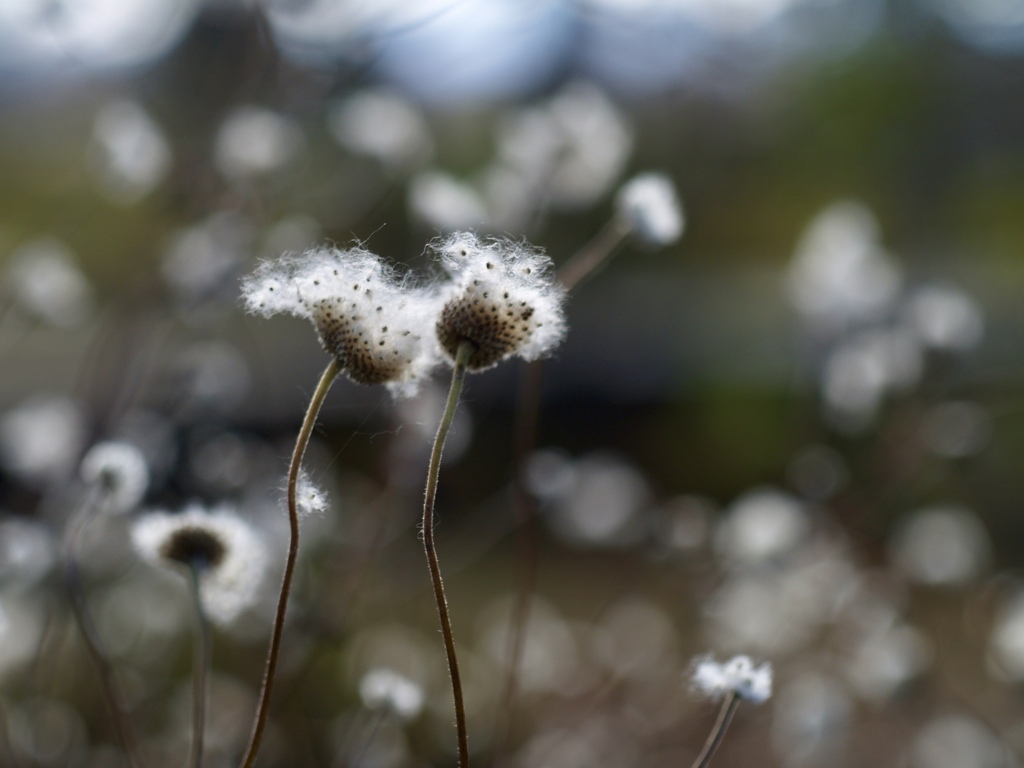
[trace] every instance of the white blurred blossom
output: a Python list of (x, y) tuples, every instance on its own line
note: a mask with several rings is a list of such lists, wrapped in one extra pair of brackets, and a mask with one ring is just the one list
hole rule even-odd
[(801, 237), (788, 270), (787, 283), (788, 294), (796, 309), (818, 328), (827, 332), (839, 331), (851, 325), (881, 319), (898, 298), (902, 282), (901, 270), (880, 245), (878, 224), (872, 213), (862, 204), (854, 201), (843, 201), (827, 207), (812, 220)]
[(996, 734), (989, 728), (974, 719), (959, 715), (944, 715), (934, 719), (923, 727), (910, 743), (908, 768), (999, 768), (1009, 764), (1007, 751)]
[(131, 204), (141, 199), (162, 181), (169, 171), (172, 157), (170, 147), (160, 128), (142, 106), (132, 100), (121, 100), (105, 104), (95, 118), (90, 156), (92, 175), (99, 190), (111, 201), (120, 204)]
[(85, 427), (81, 413), (75, 403), (68, 398), (41, 397), (29, 399), (0, 417), (0, 458), (9, 471), (31, 482), (44, 482), (66, 475), (76, 463), (84, 437)]
[(366, 673), (360, 681), (359, 688), (360, 696), (365, 706), (371, 709), (387, 708), (403, 719), (414, 719), (422, 709), (424, 702), (424, 692), (422, 687), (404, 676), (390, 669), (378, 668)]
[(990, 559), (991, 543), (988, 532), (975, 513), (961, 506), (951, 505), (925, 508), (909, 514), (897, 526), (890, 540), (889, 546), (892, 558), (910, 579), (924, 584), (939, 585), (957, 585), (967, 583), (978, 577), (986, 568)]
[(853, 714), (853, 704), (843, 685), (833, 677), (812, 671), (806, 671), (791, 679), (779, 690), (774, 701), (774, 718), (772, 726), (772, 744), (786, 766), (816, 766), (842, 762), (842, 757)]
[(112, 512), (117, 513), (130, 511), (141, 501), (149, 485), (149, 470), (141, 451), (132, 444), (121, 441), (109, 441), (94, 445), (84, 456), (79, 470), (83, 481), (97, 489), (101, 495), (101, 504)]
[(413, 103), (396, 92), (385, 89), (373, 89), (358, 92), (335, 104), (329, 115), (330, 129), (336, 140), (351, 151), (372, 157), (388, 167), (403, 170), (421, 166), (433, 155), (433, 140), (425, 117)]
[(219, 170), (228, 178), (239, 179), (265, 175), (280, 169), (296, 156), (304, 144), (304, 137), (300, 127), (290, 118), (268, 109), (254, 106), (244, 106), (236, 109), (226, 118), (217, 135), (215, 149), (215, 162)]
[(473, 187), (440, 170), (428, 170), (420, 173), (411, 180), (408, 187), (408, 205), (414, 216), (427, 225), (445, 232), (462, 229), (476, 229), (487, 221), (488, 215), (484, 201)]
[(748, 492), (736, 500), (726, 511), (715, 533), (715, 545), (718, 552), (730, 562), (743, 565), (755, 564), (784, 557), (791, 552), (803, 541), (809, 530), (809, 522), (806, 510), (801, 502), (789, 495), (770, 488), (762, 488)]
[(982, 339), (984, 328), (983, 316), (980, 308), (974, 300), (958, 288), (932, 286), (916, 290), (907, 300), (904, 311), (908, 322), (925, 345), (934, 349), (952, 351), (962, 351), (975, 347)]
[(4, 276), (8, 289), (19, 306), (28, 313), (58, 327), (78, 326), (88, 319), (94, 308), (94, 298), (91, 286), (75, 262), (74, 254), (64, 242), (52, 237), (42, 237), (19, 245), (11, 255)]

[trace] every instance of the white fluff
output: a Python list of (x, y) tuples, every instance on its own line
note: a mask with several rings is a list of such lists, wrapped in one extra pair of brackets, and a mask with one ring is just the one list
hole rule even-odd
[(765, 662), (757, 667), (748, 656), (741, 655), (723, 663), (717, 663), (710, 657), (699, 659), (696, 664), (692, 680), (694, 687), (701, 692), (713, 698), (720, 698), (733, 692), (741, 698), (756, 704), (762, 703), (771, 697), (773, 670), (770, 662)]

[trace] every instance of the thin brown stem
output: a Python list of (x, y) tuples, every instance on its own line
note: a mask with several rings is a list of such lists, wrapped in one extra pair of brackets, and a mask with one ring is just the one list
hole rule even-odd
[(332, 358), (322, 375), (311, 399), (300, 430), (292, 456), (287, 483), (287, 503), (290, 527), (290, 538), (288, 550), (258, 705), (248, 746), (241, 764), (242, 768), (252, 768), (256, 760), (269, 715), (269, 707), (280, 651), (289, 596), (298, 554), (299, 542), (299, 520), (297, 504), (297, 486), (302, 460), (321, 407), (331, 386), (341, 369), (337, 360)]
[(568, 291), (572, 289), (593, 273), (613, 256), (630, 232), (630, 228), (616, 217), (611, 219), (594, 237), (559, 268), (557, 275), (559, 280)]
[(197, 566), (191, 566), (188, 571), (194, 605), (196, 622), (196, 629), (193, 683), (193, 715), (192, 742), (189, 763), (190, 768), (201, 768), (208, 696), (208, 684), (209, 674), (212, 663), (212, 647), (209, 622), (202, 604), (200, 589), (200, 579), (201, 575)]
[(717, 719), (701, 752), (693, 763), (692, 768), (707, 768), (722, 742), (740, 702), (739, 696), (734, 692), (730, 692), (723, 702)]
[(88, 608), (83, 588), (78, 559), (78, 552), (84, 529), (101, 502), (102, 492), (94, 488), (86, 500), (73, 516), (66, 527), (63, 543), (64, 580), (73, 616), (83, 638), (87, 650), (99, 677), (102, 693), (110, 712), (117, 740), (130, 767), (137, 768), (140, 764), (137, 746), (127, 714), (125, 698), (113, 670), (102, 649), (100, 639)]
[(458, 347), (453, 370), (452, 380), (444, 412), (438, 428), (430, 458), (425, 494), (423, 521), (423, 542), (434, 591), (449, 669), (453, 694), (457, 735), (459, 768), (469, 768), (469, 759), (467, 729), (461, 682), (457, 660), (453, 632), (439, 564), (434, 544), (433, 517), (441, 458), (445, 441), (456, 411), (465, 378), (467, 361), (474, 349), (472, 343), (463, 340)]

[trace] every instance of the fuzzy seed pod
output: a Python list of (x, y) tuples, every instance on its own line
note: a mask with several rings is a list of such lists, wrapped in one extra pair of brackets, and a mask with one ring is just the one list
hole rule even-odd
[(484, 370), (513, 355), (530, 361), (545, 356), (561, 341), (566, 329), (562, 308), (566, 291), (552, 279), (550, 258), (526, 244), (503, 240), (481, 241), (472, 233), (456, 233), (433, 246), (453, 281), (445, 292), (439, 318), (436, 323), (437, 338), (443, 352), (453, 361), (461, 341), (469, 341), (474, 347), (467, 364), (469, 371)]
[(344, 250), (318, 247), (299, 257), (286, 257), (277, 262), (263, 262), (243, 284), (243, 297), (249, 311), (265, 316), (284, 313), (307, 318), (314, 324), (323, 348), (337, 358), (344, 373), (355, 382), (368, 385), (384, 384), (397, 396), (411, 396), (439, 360), (436, 342), (424, 329), (431, 327), (438, 306), (436, 290), (403, 284), (376, 255), (359, 248)]

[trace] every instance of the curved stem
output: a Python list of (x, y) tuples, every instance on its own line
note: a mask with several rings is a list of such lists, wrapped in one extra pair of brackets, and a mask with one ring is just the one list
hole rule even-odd
[(208, 696), (208, 680), (212, 662), (212, 644), (210, 640), (210, 627), (202, 602), (200, 592), (200, 571), (195, 565), (188, 569), (196, 619), (196, 643), (194, 661), (193, 690), (193, 715), (192, 742), (189, 763), (190, 768), (200, 768), (202, 763), (203, 746)]
[(571, 290), (611, 258), (630, 232), (630, 228), (617, 217), (613, 217), (594, 237), (559, 268), (557, 275), (559, 280), (567, 290)]
[(299, 543), (299, 519), (297, 505), (297, 486), (301, 463), (320, 409), (333, 382), (341, 370), (338, 360), (332, 358), (322, 375), (309, 403), (293, 452), (287, 482), (287, 503), (290, 527), (290, 538), (281, 587), (258, 705), (248, 746), (241, 764), (242, 768), (253, 768), (269, 716), (269, 705), (279, 658), (288, 600), (297, 559)]
[(82, 635), (87, 649), (99, 677), (104, 698), (110, 710), (117, 739), (130, 767), (137, 768), (140, 764), (137, 748), (127, 714), (125, 699), (112, 668), (101, 647), (98, 633), (88, 609), (83, 589), (77, 554), (85, 526), (96, 511), (103, 495), (98, 489), (94, 489), (73, 516), (65, 530), (63, 545), (64, 580), (74, 619)]
[(453, 694), (458, 745), (459, 768), (469, 768), (469, 754), (465, 710), (452, 628), (433, 536), (433, 516), (441, 458), (445, 441), (454, 417), (465, 378), (467, 361), (474, 348), (470, 342), (462, 341), (458, 348), (449, 392), (444, 412), (438, 428), (431, 454), (426, 485), (423, 518), (423, 541), (439, 616), (452, 686)]
[(716, 721), (701, 752), (693, 763), (692, 768), (707, 768), (722, 742), (740, 702), (739, 696), (734, 692), (730, 692), (724, 701)]

